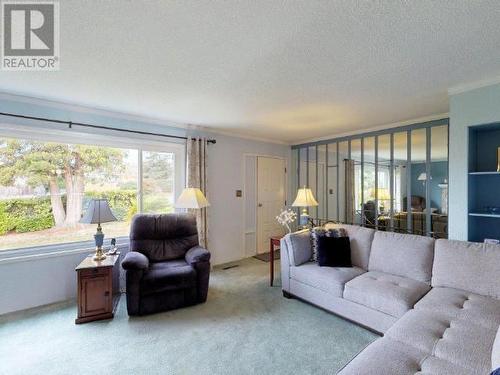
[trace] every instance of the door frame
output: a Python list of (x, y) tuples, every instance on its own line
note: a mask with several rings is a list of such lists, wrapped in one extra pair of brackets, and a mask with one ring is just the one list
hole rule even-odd
[[(257, 216), (257, 209), (255, 211), (255, 217), (253, 217), (254, 223), (255, 224), (253, 230), (247, 230), (246, 215), (246, 194), (248, 186), (246, 179), (246, 157), (255, 157), (254, 164), (256, 176), (253, 186), (255, 190), (255, 201), (251, 203), (257, 208), (258, 202), (258, 196), (257, 192), (258, 186), (257, 174), (258, 162), (257, 163), (258, 157), (272, 158), (276, 159), (283, 160), (285, 169), (284, 176), (284, 193), (285, 201), (288, 205), (288, 184), (289, 164), (288, 166), (289, 157), (255, 153), (243, 153), (242, 167), (243, 175), (243, 194), (242, 207), (243, 213), (242, 217), (243, 221), (242, 240), (244, 257), (247, 257), (257, 255), (257, 233), (258, 229)], [(252, 253), (247, 253), (246, 236), (252, 234), (255, 236), (255, 246), (252, 250)]]

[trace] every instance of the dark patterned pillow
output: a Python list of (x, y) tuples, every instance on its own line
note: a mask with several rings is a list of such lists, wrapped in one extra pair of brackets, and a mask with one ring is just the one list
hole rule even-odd
[(343, 228), (332, 228), (326, 229), (323, 227), (315, 227), (311, 229), (311, 243), (312, 253), (310, 261), (317, 261), (318, 257), (318, 242), (320, 237), (348, 237), (347, 231)]

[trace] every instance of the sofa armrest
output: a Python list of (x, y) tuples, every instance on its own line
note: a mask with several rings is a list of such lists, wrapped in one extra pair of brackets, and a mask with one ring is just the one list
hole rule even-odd
[(290, 290), (290, 266), (291, 266), (289, 254), (288, 243), (283, 237), (280, 241), (280, 262), (281, 268), (280, 266), (282, 286), (282, 290), (289, 292)]
[(148, 269), (149, 265), (149, 261), (147, 257), (143, 254), (138, 252), (131, 251), (127, 253), (122, 262), (122, 267), (126, 270), (144, 270)]
[(209, 262), (210, 260), (211, 254), (205, 249), (199, 246), (195, 246), (186, 252), (185, 259), (187, 263), (192, 265), (196, 263), (203, 262)]

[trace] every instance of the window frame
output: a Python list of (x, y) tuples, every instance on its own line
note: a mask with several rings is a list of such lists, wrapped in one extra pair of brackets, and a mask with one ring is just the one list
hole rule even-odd
[[(127, 149), (138, 150), (137, 192), (137, 202), (138, 212), (142, 212), (143, 204), (143, 196), (142, 185), (143, 177), (142, 152), (161, 152), (174, 154), (174, 202), (180, 194), (185, 186), (186, 177), (186, 147), (185, 142), (173, 141), (166, 141), (162, 137), (131, 134), (127, 137), (126, 135), (118, 135), (111, 130), (96, 129), (91, 133), (75, 129), (65, 129), (57, 128), (51, 124), (42, 124), (38, 123), (33, 125), (4, 123), (0, 123), (0, 138), (24, 139), (24, 140), (70, 144), (76, 144)], [(86, 253), (93, 250), (95, 246), (92, 240), (87, 241), (63, 242), (57, 244), (23, 247), (0, 250), (0, 263), (43, 257), (50, 257), (75, 253)], [(117, 237), (118, 246), (128, 246), (128, 236)]]

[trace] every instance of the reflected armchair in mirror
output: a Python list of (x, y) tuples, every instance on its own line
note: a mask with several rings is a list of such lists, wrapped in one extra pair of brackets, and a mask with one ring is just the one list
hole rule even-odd
[[(411, 211), (414, 212), (423, 212), (426, 207), (426, 202), (425, 198), (420, 196), (415, 195), (411, 195)], [(403, 197), (403, 211), (408, 211), (407, 197)]]

